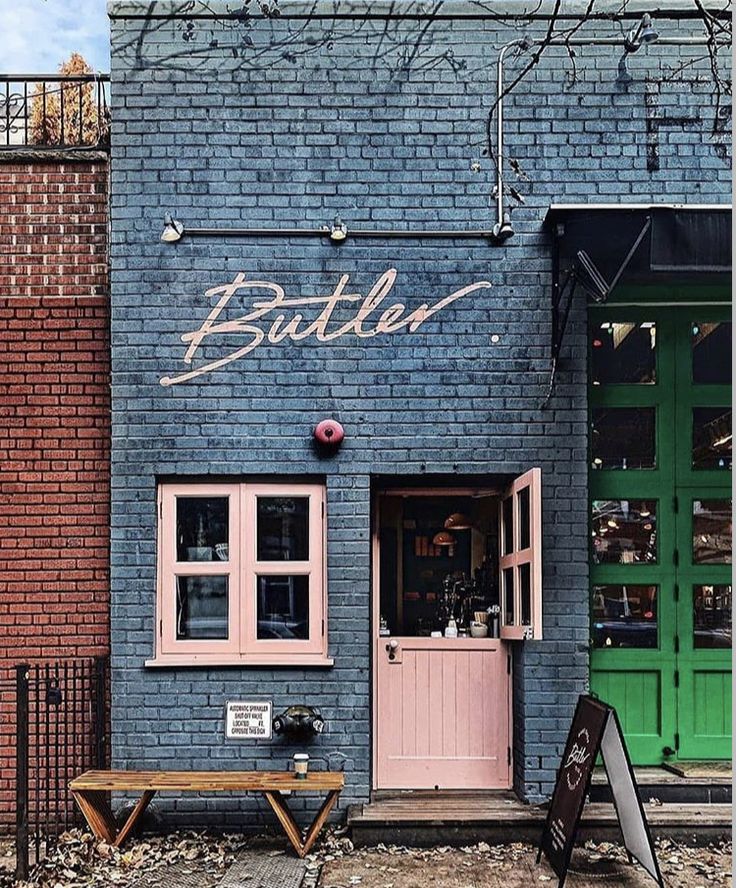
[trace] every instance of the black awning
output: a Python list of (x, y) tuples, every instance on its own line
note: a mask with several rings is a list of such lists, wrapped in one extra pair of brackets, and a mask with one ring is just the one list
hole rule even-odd
[(554, 231), (561, 275), (575, 268), (582, 270), (581, 282), (591, 275), (600, 277), (596, 283), (601, 285), (646, 280), (653, 282), (665, 275), (669, 281), (675, 276), (728, 275), (731, 270), (731, 205), (665, 205), (621, 204), (559, 205), (549, 207), (545, 221)]
[(557, 204), (550, 207), (544, 221), (553, 234), (553, 250), (551, 371), (548, 391), (542, 407), (546, 406), (551, 397), (567, 322), (576, 290), (581, 290), (597, 302), (605, 302), (620, 283), (684, 283), (694, 279), (698, 282), (724, 280), (731, 272), (731, 205)]

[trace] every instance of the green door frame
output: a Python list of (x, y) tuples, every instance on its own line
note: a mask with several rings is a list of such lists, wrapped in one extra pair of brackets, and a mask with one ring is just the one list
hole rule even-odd
[[(692, 432), (692, 406), (730, 404), (730, 386), (694, 386), (691, 377), (691, 322), (730, 320), (730, 309), (722, 301), (729, 291), (700, 289), (695, 299), (691, 291), (674, 296), (687, 305), (661, 304), (674, 295), (671, 289), (641, 288), (619, 294), (620, 305), (590, 306), (590, 323), (619, 320), (656, 323), (656, 383), (589, 385), (589, 407), (655, 407), (656, 469), (590, 469), (589, 476), (591, 507), (594, 500), (651, 500), (656, 501), (657, 563), (637, 564), (595, 564), (591, 555), (591, 588), (602, 584), (657, 585), (657, 648), (598, 648), (591, 651), (591, 689), (619, 709), (632, 758), (635, 764), (658, 764), (667, 758), (663, 751), (669, 747), (680, 758), (730, 758), (730, 650), (696, 650), (693, 646), (692, 584), (696, 583), (727, 583), (728, 566), (692, 565), (691, 498), (720, 498), (730, 489), (731, 473), (723, 470), (693, 471), (691, 464)], [(705, 692), (719, 699), (704, 712), (702, 698)]]

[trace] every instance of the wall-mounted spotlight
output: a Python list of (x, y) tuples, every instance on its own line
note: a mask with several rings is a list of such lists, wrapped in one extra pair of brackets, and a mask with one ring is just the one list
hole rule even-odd
[(173, 219), (170, 213), (165, 213), (164, 226), (160, 239), (165, 242), (172, 243), (180, 240), (184, 232), (184, 227), (182, 223), (177, 220)]
[(495, 240), (501, 242), (508, 239), (514, 235), (514, 230), (509, 213), (503, 213), (503, 222), (498, 222), (494, 225), (493, 232), (493, 236)]
[(329, 235), (330, 239), (334, 242), (341, 242), (345, 240), (348, 234), (347, 226), (343, 223), (339, 215), (336, 215), (330, 230)]
[(642, 44), (649, 44), (655, 42), (659, 36), (653, 25), (651, 15), (646, 12), (642, 17), (641, 21), (636, 28), (629, 32), (625, 40), (625, 49), (627, 53), (634, 53), (638, 51)]

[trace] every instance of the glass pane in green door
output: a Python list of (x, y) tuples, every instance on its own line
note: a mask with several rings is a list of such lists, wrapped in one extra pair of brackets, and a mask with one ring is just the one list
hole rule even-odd
[(711, 469), (719, 469), (730, 470), (732, 463), (732, 414), (731, 407), (707, 407), (700, 406), (692, 408), (692, 466), (694, 470)]
[(656, 465), (655, 425), (656, 407), (594, 407), (591, 412), (591, 445), (592, 467), (596, 469), (653, 469)]
[(691, 327), (692, 359), (692, 381), (696, 384), (731, 384), (732, 370), (732, 323), (724, 321), (692, 322)]
[(732, 588), (730, 584), (693, 585), (693, 649), (730, 649), (732, 645)]
[(624, 383), (629, 384), (656, 384), (656, 326), (654, 322), (632, 322), (615, 320), (591, 324), (591, 381), (593, 385)]
[(592, 639), (594, 648), (656, 648), (658, 644), (657, 599), (659, 589), (657, 585), (635, 584), (611, 584), (593, 585), (592, 620)]
[(730, 564), (732, 560), (732, 519), (730, 499), (695, 499), (692, 504), (692, 556), (694, 564)]
[(593, 564), (653, 564), (657, 562), (657, 503), (653, 500), (618, 500), (594, 500), (592, 504), (592, 524)]

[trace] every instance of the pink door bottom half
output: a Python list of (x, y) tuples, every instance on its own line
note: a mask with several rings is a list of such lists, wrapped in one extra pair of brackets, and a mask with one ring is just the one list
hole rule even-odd
[(376, 640), (376, 789), (507, 789), (511, 786), (510, 748), (510, 677), (507, 666), (508, 648), (500, 640), (411, 638), (394, 638), (393, 659), (389, 659), (390, 638), (383, 637)]

